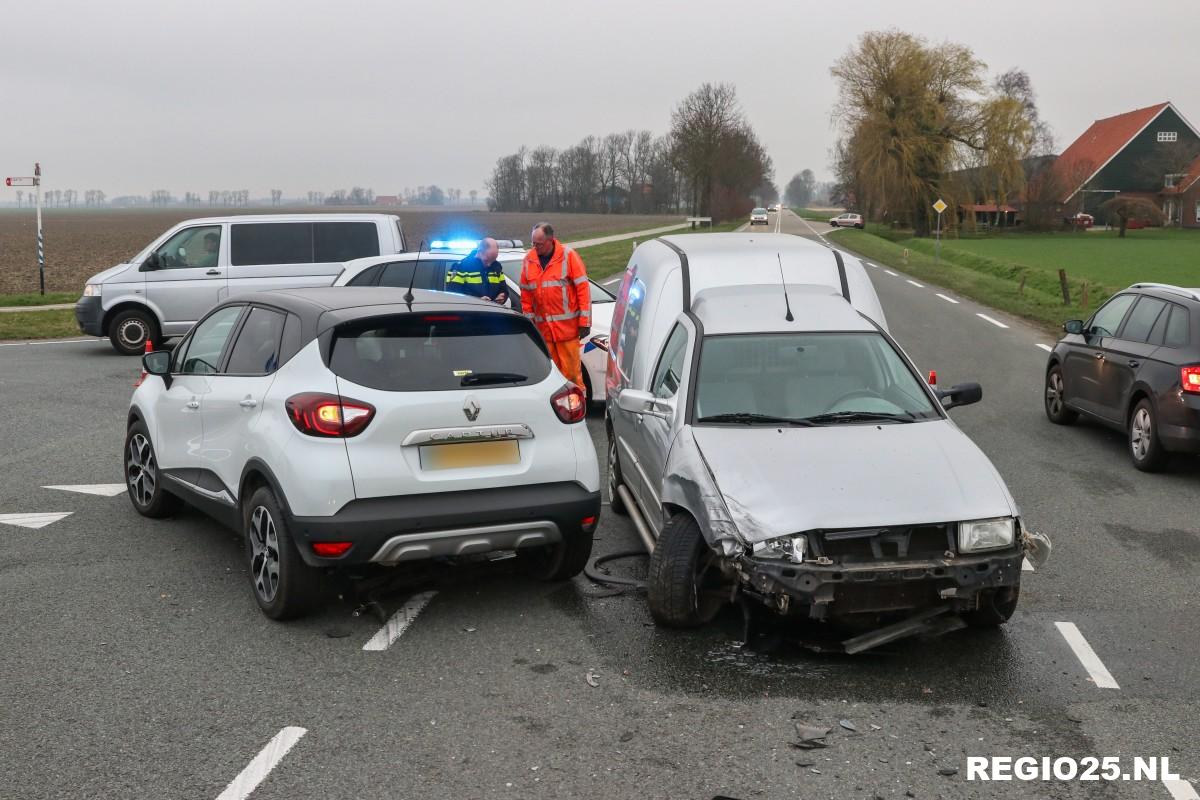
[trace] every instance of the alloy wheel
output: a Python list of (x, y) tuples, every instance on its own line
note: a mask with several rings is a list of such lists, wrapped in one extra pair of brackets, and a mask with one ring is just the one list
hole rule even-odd
[(251, 570), (256, 592), (262, 600), (268, 603), (274, 600), (279, 587), (280, 575), (280, 559), (278, 538), (274, 521), (268, 509), (263, 506), (257, 506), (252, 513), (250, 522), (249, 539), (251, 547)]
[(1060, 414), (1063, 408), (1063, 382), (1061, 372), (1055, 371), (1049, 375), (1046, 390), (1046, 403), (1051, 414), (1056, 416)]
[(1145, 459), (1151, 447), (1151, 437), (1152, 423), (1149, 411), (1145, 407), (1137, 409), (1132, 420), (1130, 443), (1133, 456), (1136, 460), (1141, 461)]
[(137, 433), (129, 440), (126, 467), (128, 484), (135, 501), (141, 507), (148, 507), (153, 499), (157, 481), (157, 467), (151, 446), (147, 438), (142, 433)]

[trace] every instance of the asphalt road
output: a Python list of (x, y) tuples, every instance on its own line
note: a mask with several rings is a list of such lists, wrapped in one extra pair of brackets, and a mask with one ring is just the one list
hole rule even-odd
[[(284, 625), (265, 620), (252, 602), (239, 538), (194, 511), (164, 522), (141, 519), (125, 498), (43, 488), (50, 485), (119, 484), (123, 417), (138, 365), (97, 342), (0, 346), (0, 404), (5, 416), (0, 459), (0, 514), (71, 514), (37, 529), (0, 523), (0, 798), (209, 798), (246, 796), (228, 787), (243, 772), (267, 773), (252, 798), (668, 797), (672, 798), (1077, 797), (1183, 798), (1188, 788), (1157, 783), (966, 782), (967, 755), (1169, 757), (1173, 769), (1196, 783), (1200, 769), (1194, 734), (1200, 671), (1194, 621), (1198, 544), (1192, 517), (1200, 466), (1186, 461), (1164, 475), (1141, 475), (1128, 464), (1122, 438), (1093, 426), (1053, 427), (1042, 414), (1040, 394), (1048, 335), (949, 293), (871, 268), (892, 332), (923, 369), (937, 369), (941, 385), (976, 379), (984, 386), (984, 402), (951, 413), (1000, 469), (1032, 528), (1049, 534), (1055, 547), (1049, 564), (1024, 577), (1020, 607), (1010, 624), (995, 632), (961, 631), (935, 640), (898, 643), (858, 657), (820, 655), (786, 643), (775, 649), (740, 648), (741, 619), (731, 611), (704, 631), (681, 633), (655, 629), (639, 595), (611, 595), (581, 578), (553, 588), (523, 581), (506, 560), (402, 575), (378, 601), (389, 616), (425, 592), (435, 592), (390, 648), (364, 651), (382, 624), (347, 592), (317, 616)], [(1118, 688), (1099, 687), (1056, 623), (1073, 623)], [(637, 542), (626, 520), (607, 513), (598, 532), (597, 553), (629, 549)], [(826, 750), (795, 750), (793, 718), (833, 727)], [(785, 212), (780, 229), (810, 237), (829, 232)], [(266, 747), (276, 736), (294, 744), (281, 758)], [(633, 559), (613, 570), (637, 575), (642, 563)], [(603, 453), (601, 417), (588, 422)]]

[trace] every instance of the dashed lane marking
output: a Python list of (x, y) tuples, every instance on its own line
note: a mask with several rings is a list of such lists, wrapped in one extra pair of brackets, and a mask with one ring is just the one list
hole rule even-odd
[(96, 338), (83, 338), (81, 339), (49, 340), (6, 342), (0, 343), (0, 347), (30, 346), (35, 345), (66, 344), (83, 343), (92, 343), (104, 341)]
[(981, 313), (977, 313), (976, 316), (1000, 328), (1004, 329), (1008, 329), (1010, 327), (1008, 325), (986, 315)]
[(112, 497), (126, 492), (126, 486), (123, 484), (83, 484), (81, 485), (55, 485), (43, 486), (42, 488), (49, 489), (67, 491), (100, 496)]
[(906, 282), (918, 288), (925, 288), (924, 285), (915, 281), (910, 279), (906, 279)]
[(898, 277), (898, 273), (895, 272), (891, 270), (885, 269), (885, 272), (889, 275)]
[(216, 800), (245, 800), (278, 764), (292, 747), (308, 732), (305, 728), (288, 726), (284, 728), (270, 740), (267, 744), (229, 784)]
[(32, 529), (40, 529), (70, 516), (74, 512), (50, 512), (42, 513), (0, 514), (0, 524), (7, 524)]
[(1165, 780), (1164, 778), (1163, 783), (1174, 800), (1200, 800), (1200, 796), (1190, 782), (1182, 779), (1174, 780)]
[(1048, 352), (1052, 352), (1053, 348), (1049, 345), (1042, 343), (1037, 343), (1036, 346)]
[(1060, 621), (1055, 623), (1059, 631), (1095, 684), (1099, 688), (1120, 689), (1118, 684), (1074, 623)]
[(363, 651), (385, 651), (403, 634), (436, 593), (435, 591), (428, 591), (413, 595), (363, 647)]
[(959, 301), (946, 295), (940, 293), (936, 293), (935, 297), (936, 296), (952, 304), (959, 304)]

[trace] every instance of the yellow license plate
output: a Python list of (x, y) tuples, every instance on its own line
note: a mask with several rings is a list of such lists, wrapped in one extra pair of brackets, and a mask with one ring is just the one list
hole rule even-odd
[(516, 440), (493, 441), (421, 446), (420, 451), (421, 464), (424, 469), (437, 470), (516, 464), (520, 461), (519, 445)]

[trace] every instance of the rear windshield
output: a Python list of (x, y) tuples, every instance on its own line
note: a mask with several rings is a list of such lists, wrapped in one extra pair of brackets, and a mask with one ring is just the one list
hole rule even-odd
[(329, 366), (335, 374), (359, 385), (386, 391), (434, 391), (489, 388), (535, 384), (545, 379), (550, 372), (550, 362), (543, 343), (531, 323), (521, 317), (494, 313), (431, 312), (375, 317), (338, 326), (333, 340)]

